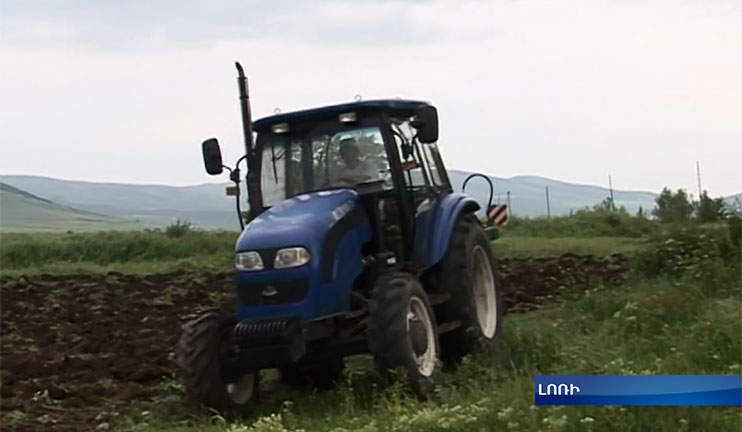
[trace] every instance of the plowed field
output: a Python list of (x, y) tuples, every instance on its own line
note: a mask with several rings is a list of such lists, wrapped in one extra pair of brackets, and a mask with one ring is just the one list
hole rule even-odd
[[(54, 430), (59, 431), (78, 431), (92, 429), (110, 420), (110, 412), (124, 412), (134, 402), (148, 401), (162, 392), (161, 384), (175, 377), (176, 371), (172, 350), (180, 334), (180, 326), (199, 307), (232, 302), (231, 273), (192, 273), (180, 271), (163, 274), (135, 276), (112, 273), (101, 275), (45, 275), (0, 279), (1, 291), (0, 386), (2, 431)], [(617, 285), (623, 282), (628, 269), (627, 259), (620, 255), (601, 258), (590, 256), (563, 255), (555, 258), (502, 260), (498, 263), (508, 309), (512, 312), (532, 309), (568, 290)]]

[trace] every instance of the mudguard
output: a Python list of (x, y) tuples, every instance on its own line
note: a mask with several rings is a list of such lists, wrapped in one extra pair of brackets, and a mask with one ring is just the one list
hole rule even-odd
[(446, 251), (455, 223), (462, 212), (472, 213), (480, 209), (480, 206), (474, 198), (462, 193), (450, 193), (438, 197), (434, 200), (426, 200), (418, 208), (416, 214), (415, 244), (414, 259), (417, 265), (427, 268), (435, 265), (442, 259)]

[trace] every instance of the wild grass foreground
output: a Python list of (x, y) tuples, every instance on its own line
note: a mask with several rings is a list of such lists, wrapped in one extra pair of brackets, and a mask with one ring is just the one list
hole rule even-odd
[[(506, 430), (668, 430), (740, 430), (742, 413), (735, 407), (533, 407), (533, 375), (540, 373), (740, 373), (742, 358), (742, 334), (739, 225), (732, 224), (659, 229), (655, 233), (632, 239), (634, 276), (621, 288), (609, 290), (602, 287), (578, 293), (563, 292), (563, 302), (543, 310), (507, 316), (498, 354), (470, 357), (458, 370), (445, 372), (434, 400), (422, 403), (408, 396), (402, 387), (383, 388), (375, 379), (367, 359), (354, 361), (341, 385), (327, 392), (296, 388), (267, 394), (254, 417), (229, 422), (187, 402), (174, 375), (148, 391), (153, 392), (149, 402), (113, 412), (101, 396), (111, 385), (104, 380), (95, 385), (97, 397), (86, 407), (106, 413), (95, 427), (136, 431), (283, 431)], [(152, 242), (171, 263), (179, 259), (199, 261), (223, 252), (231, 262), (233, 234), (189, 231), (176, 236), (156, 231), (126, 234), (123, 241), (113, 233), (83, 234), (60, 234), (61, 239), (46, 236), (16, 237), (16, 251), (35, 250), (25, 255), (33, 264), (62, 257), (57, 263), (71, 262), (70, 257), (84, 256), (86, 261), (118, 267), (147, 250), (137, 249), (138, 242)], [(3, 413), (3, 429), (26, 430), (54, 427), (53, 417), (32, 418), (22, 409)], [(168, 303), (152, 304), (151, 297), (129, 292), (146, 306), (170, 311), (155, 318), (171, 320), (193, 310), (177, 311)], [(116, 341), (144, 349), (158, 346), (156, 341), (127, 340), (125, 334), (113, 339), (95, 329), (91, 329), (104, 344)], [(158, 284), (157, 276), (145, 277), (148, 289), (174, 297), (182, 287)], [(74, 311), (53, 302), (45, 304), (49, 316), (69, 316), (74, 322)], [(512, 239), (514, 248), (521, 247), (523, 238), (533, 238), (513, 231), (497, 242)], [(54, 405), (54, 394), (39, 393), (37, 403)], [(587, 237), (583, 240), (603, 245), (617, 237)], [(214, 290), (202, 285), (203, 303), (209, 303)], [(23, 253), (13, 258), (19, 269), (28, 268)], [(83, 298), (70, 292), (70, 299), (89, 309)], [(91, 290), (89, 285), (69, 287), (82, 294)], [(3, 236), (3, 269), (9, 252)], [(3, 324), (3, 345), (12, 329)], [(74, 361), (91, 363), (101, 359), (94, 356)], [(117, 302), (114, 297), (101, 303), (109, 306)], [(3, 315), (14, 306), (3, 303)], [(105, 291), (96, 294), (110, 297), (116, 294)], [(4, 360), (3, 384), (8, 376)], [(529, 247), (539, 248), (539, 243), (534, 240)], [(227, 237), (229, 249), (222, 252)], [(35, 248), (27, 248), (29, 237)], [(94, 313), (108, 313), (105, 308)]]
[[(534, 406), (533, 376), (539, 374), (742, 374), (742, 318), (738, 266), (719, 267), (720, 261), (707, 259), (685, 268), (679, 277), (671, 276), (661, 269), (652, 277), (637, 273), (623, 289), (611, 291), (596, 289), (576, 294), (557, 306), (534, 312), (509, 315), (505, 321), (498, 354), (469, 357), (458, 370), (446, 372), (433, 401), (420, 402), (406, 394), (402, 388), (380, 388), (364, 363), (349, 369), (344, 382), (333, 390), (288, 392), (265, 401), (254, 418), (231, 421), (202, 412), (170, 416), (149, 407), (122, 423), (123, 431), (227, 431), (231, 432), (324, 431), (344, 432), (407, 431), (478, 431), (501, 430), (524, 431), (733, 431), (742, 429), (742, 410), (738, 407), (648, 407)], [(182, 400), (182, 388), (173, 383), (161, 402)]]

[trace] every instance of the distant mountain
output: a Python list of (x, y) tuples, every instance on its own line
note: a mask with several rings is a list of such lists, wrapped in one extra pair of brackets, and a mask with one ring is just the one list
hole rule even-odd
[[(76, 213), (76, 221), (80, 218), (114, 221), (113, 227), (164, 227), (179, 218), (187, 220), (199, 227), (210, 229), (215, 228), (234, 229), (238, 227), (234, 205), (234, 198), (226, 196), (224, 190), (225, 184), (207, 184), (180, 187), (157, 185), (143, 185), (74, 181), (35, 176), (0, 175), (0, 180), (9, 186), (4, 186), (1, 205), (4, 228), (9, 226), (5, 221), (14, 221), (25, 226), (31, 224), (34, 216), (23, 216), (32, 213), (29, 202), (34, 204), (33, 211), (39, 213), (41, 208), (65, 209), (63, 217), (57, 217), (60, 226)], [(491, 177), (495, 187), (494, 201), (506, 202), (508, 190), (513, 214), (521, 216), (537, 216), (546, 215), (546, 189), (548, 186), (551, 215), (566, 215), (572, 210), (593, 206), (609, 196), (609, 190), (603, 187), (568, 183), (536, 176), (517, 176), (510, 178)], [(640, 206), (647, 211), (654, 207), (656, 194), (650, 192), (613, 190), (615, 203), (635, 213)], [(484, 204), (488, 198), (489, 188), (482, 178), (472, 180), (467, 186), (467, 192)], [(455, 190), (460, 191), (464, 180), (471, 173), (458, 170), (450, 170), (449, 175)], [(76, 224), (74, 229), (85, 229), (86, 224)]]
[(134, 228), (134, 223), (61, 205), (0, 181), (0, 229), (5, 230), (33, 231), (102, 230), (116, 229), (124, 227)]
[(234, 208), (234, 198), (225, 196), (224, 184), (209, 184), (181, 187), (158, 185), (141, 185), (63, 180), (38, 176), (0, 175), (1, 181), (54, 202), (82, 210), (130, 220), (149, 227), (165, 226), (179, 219), (185, 219), (202, 228), (234, 228), (238, 226)]
[[(490, 177), (495, 188), (494, 201), (505, 203), (509, 191), (511, 208), (514, 215), (535, 217), (547, 214), (546, 189), (548, 187), (550, 211), (552, 215), (568, 215), (570, 211), (593, 206), (610, 196), (610, 189), (598, 186), (574, 184), (536, 176), (519, 176), (508, 178)], [(613, 190), (614, 199), (616, 206), (624, 206), (631, 212), (636, 212), (641, 206), (645, 211), (652, 209), (655, 205), (656, 194), (650, 192)], [(475, 197), (483, 203), (489, 199), (489, 187), (484, 179), (474, 178), (468, 183), (466, 192)], [(472, 173), (458, 170), (449, 170), (449, 176), (455, 190), (460, 190), (464, 181)]]

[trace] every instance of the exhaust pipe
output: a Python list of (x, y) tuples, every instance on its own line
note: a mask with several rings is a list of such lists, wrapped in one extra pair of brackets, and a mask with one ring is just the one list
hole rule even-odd
[(235, 65), (238, 71), (238, 84), (241, 110), (242, 116), (243, 130), (246, 152), (249, 161), (252, 156), (254, 151), (253, 137), (251, 127), (251, 112), (249, 98), (247, 79), (244, 73), (244, 69), (238, 61)]

